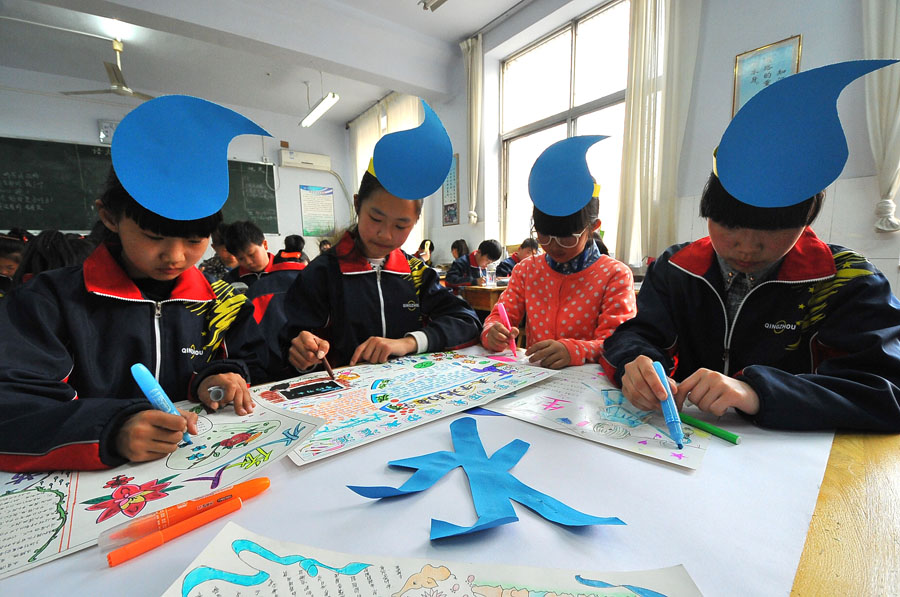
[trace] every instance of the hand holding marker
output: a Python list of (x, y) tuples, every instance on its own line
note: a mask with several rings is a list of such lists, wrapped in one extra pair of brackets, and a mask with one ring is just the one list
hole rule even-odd
[[(159, 383), (148, 369), (143, 364), (137, 363), (131, 367), (131, 373), (141, 389), (152, 405), (158, 410), (171, 414), (182, 416), (172, 403)], [(185, 430), (184, 435), (184, 441), (188, 444), (192, 443), (189, 433)]]
[[(497, 310), (501, 320), (501, 323), (506, 327), (509, 332), (511, 332), (511, 326), (505, 306), (501, 303), (498, 302), (496, 305)], [(514, 357), (517, 357), (516, 347), (515, 340), (510, 333), (509, 345)]]
[(666, 373), (661, 363), (654, 361), (653, 366), (656, 373), (666, 391), (667, 399), (662, 402), (662, 410), (671, 438), (677, 445), (679, 449), (683, 449), (684, 436), (680, 421), (676, 404), (669, 385)]

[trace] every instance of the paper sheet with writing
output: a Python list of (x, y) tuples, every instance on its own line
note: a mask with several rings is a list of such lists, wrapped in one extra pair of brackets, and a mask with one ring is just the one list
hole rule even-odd
[(517, 392), (513, 395), (491, 403), (488, 408), (515, 418), (600, 443), (661, 460), (694, 470), (700, 466), (710, 440), (709, 434), (685, 424), (681, 425), (685, 433), (684, 448), (679, 450), (671, 438), (661, 412), (638, 410), (607, 380), (600, 365), (591, 364), (566, 369), (566, 375), (555, 377)]
[(375, 557), (335, 552), (272, 539), (248, 531), (230, 521), (215, 538), (166, 591), (165, 597), (221, 597), (243, 595), (273, 596), (280, 595), (335, 596), (339, 595), (409, 597), (507, 597), (511, 595), (553, 595), (670, 597), (697, 596), (701, 594), (683, 566), (652, 570), (625, 572), (572, 571), (481, 563), (477, 564), (445, 561), (439, 558), (425, 559)]
[(128, 464), (102, 471), (33, 473), (0, 473), (0, 579), (95, 544), (103, 531), (133, 518), (200, 497), (260, 474), (266, 466), (285, 456), (321, 423), (320, 419), (259, 403), (250, 415), (239, 416), (229, 407), (208, 416), (198, 403), (180, 402), (178, 408), (199, 412), (200, 433), (192, 438), (192, 444), (183, 444), (167, 458), (139, 464)]
[(305, 413), (325, 419), (325, 423), (289, 457), (297, 466), (319, 460), (475, 406), (481, 406), (495, 399), (550, 377), (557, 372), (507, 360), (503, 361), (476, 355), (444, 352), (414, 355), (391, 360), (383, 364), (364, 364), (335, 370), (336, 379), (332, 380), (325, 372), (318, 372), (278, 382), (252, 387), (251, 392), (256, 401), (275, 404), (291, 411)]

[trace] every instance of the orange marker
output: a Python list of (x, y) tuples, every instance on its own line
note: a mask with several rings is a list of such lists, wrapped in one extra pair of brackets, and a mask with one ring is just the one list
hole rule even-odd
[(115, 566), (162, 545), (171, 540), (207, 524), (240, 509), (242, 505), (242, 499), (238, 497), (226, 501), (220, 505), (210, 508), (183, 521), (162, 530), (157, 531), (112, 551), (107, 556), (107, 560), (110, 567)]
[(98, 541), (101, 551), (105, 553), (123, 545), (169, 527), (234, 498), (246, 500), (259, 494), (270, 486), (270, 481), (266, 476), (239, 483), (219, 492), (200, 498), (183, 502), (114, 527), (101, 534)]

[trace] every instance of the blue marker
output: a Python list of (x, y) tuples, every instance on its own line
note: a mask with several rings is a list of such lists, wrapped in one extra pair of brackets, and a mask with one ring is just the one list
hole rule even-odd
[(679, 449), (683, 449), (683, 444), (684, 436), (675, 401), (670, 388), (665, 370), (661, 363), (654, 361), (653, 366), (656, 373), (666, 390), (667, 395), (667, 399), (662, 402), (662, 411), (672, 439), (677, 445)]
[[(141, 389), (150, 402), (157, 410), (176, 415), (181, 416), (163, 389), (150, 371), (142, 364), (138, 363), (131, 366), (131, 373)], [(189, 444), (192, 443), (189, 433), (185, 430), (184, 437), (184, 441)]]

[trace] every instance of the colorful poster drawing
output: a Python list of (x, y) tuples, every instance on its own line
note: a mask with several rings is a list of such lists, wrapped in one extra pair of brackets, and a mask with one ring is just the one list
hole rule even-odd
[(325, 419), (325, 423), (289, 457), (298, 466), (315, 461), (475, 406), (481, 406), (495, 399), (550, 377), (557, 372), (516, 362), (501, 362), (484, 357), (451, 352), (441, 352), (415, 355), (394, 359), (382, 364), (364, 364), (335, 370), (337, 380), (332, 380), (322, 371), (271, 384), (266, 384), (250, 388), (255, 400), (280, 406), (285, 409)]
[(17, 473), (0, 472), (0, 579), (95, 544), (104, 530), (138, 516), (205, 495), (214, 490), (261, 474), (267, 465), (287, 455), (320, 425), (322, 420), (299, 413), (292, 413), (268, 404), (258, 404), (253, 413), (240, 418), (231, 407), (207, 416), (198, 403), (181, 402), (177, 407), (198, 412), (200, 432), (190, 444), (183, 444), (166, 459), (136, 464), (126, 464), (111, 470), (83, 472)]
[(407, 558), (369, 557), (330, 551), (272, 539), (248, 531), (230, 521), (213, 540), (164, 593), (164, 597), (221, 597), (248, 594), (270, 596), (291, 594), (306, 595), (354, 595), (362, 597), (505, 597), (522, 595), (548, 597), (610, 597), (691, 597), (702, 595), (683, 566), (652, 570), (624, 572), (573, 571), (480, 563), (476, 564)]
[(710, 434), (684, 424), (684, 448), (680, 451), (668, 435), (668, 430), (661, 413), (657, 411), (643, 411), (636, 408), (608, 381), (599, 365), (592, 364), (568, 368), (564, 377), (557, 377), (529, 387), (490, 404), (489, 409), (534, 424), (687, 468), (696, 470), (700, 465), (710, 440)]

